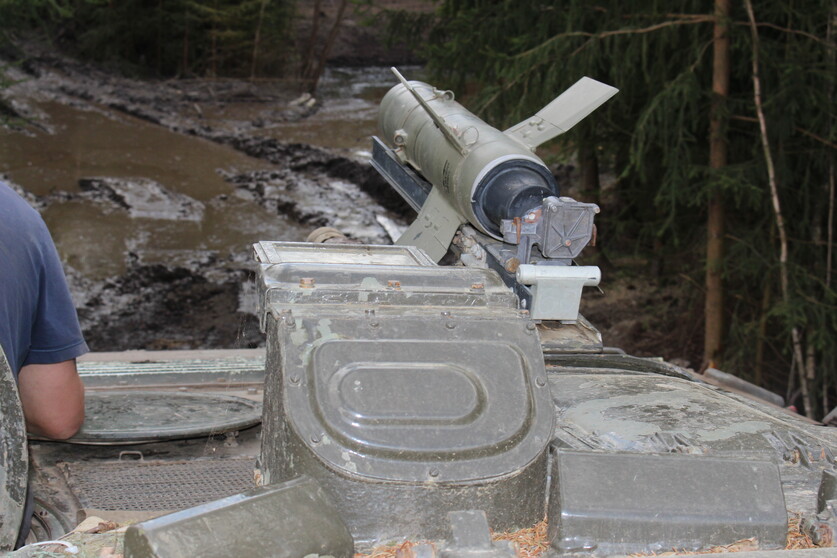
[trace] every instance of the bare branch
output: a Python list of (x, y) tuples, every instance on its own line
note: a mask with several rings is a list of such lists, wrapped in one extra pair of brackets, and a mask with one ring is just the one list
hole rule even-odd
[(591, 39), (599, 39), (613, 36), (642, 34), (657, 31), (664, 28), (681, 25), (690, 25), (700, 23), (711, 23), (715, 21), (715, 16), (699, 15), (693, 17), (665, 21), (657, 24), (642, 28), (620, 29), (595, 33), (579, 31), (563, 33), (555, 35), (538, 45), (528, 50), (514, 56), (514, 58), (523, 58), (532, 54), (561, 39), (571, 37), (587, 37)]
[[(820, 136), (801, 127), (795, 126), (794, 129), (804, 135), (809, 137), (822, 144), (833, 149), (837, 150), (837, 143), (832, 142), (827, 139)], [(757, 123), (759, 122), (758, 118), (741, 115), (731, 115), (730, 118), (734, 120)]]
[[(827, 219), (827, 249), (826, 264), (825, 285), (826, 289), (831, 289), (832, 269), (832, 262), (834, 226), (835, 198), (835, 157), (833, 153), (829, 159), (828, 197), (829, 201)], [(837, 23), (837, 3), (832, 2), (832, 13), (829, 19), (827, 28), (826, 39), (830, 45), (835, 46), (834, 35), (834, 28)], [(834, 72), (837, 60), (837, 52), (832, 50), (830, 58), (830, 63), (831, 71)], [(834, 100), (835, 90), (835, 82), (832, 80), (829, 87), (829, 99)]]
[[(834, 44), (817, 36), (807, 32), (780, 26), (770, 23), (763, 22), (759, 23), (758, 22), (754, 24), (758, 27), (765, 27), (775, 29), (787, 33), (803, 36), (827, 47), (831, 49), (835, 48)], [(734, 22), (734, 25), (753, 25), (749, 22)]]

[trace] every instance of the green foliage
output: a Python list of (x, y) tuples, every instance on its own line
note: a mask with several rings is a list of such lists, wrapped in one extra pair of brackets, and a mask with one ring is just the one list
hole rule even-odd
[[(532, 114), (584, 74), (616, 86), (622, 91), (577, 128), (559, 139), (565, 149), (592, 144), (609, 156), (609, 163), (619, 177), (615, 200), (600, 219), (613, 238), (606, 246), (612, 253), (634, 250), (638, 239), (649, 250), (653, 243), (667, 255), (692, 250), (689, 261), (701, 262), (704, 249), (693, 240), (703, 235), (707, 199), (722, 191), (727, 208), (728, 247), (724, 270), (728, 290), (729, 334), (726, 357), (729, 371), (756, 378), (774, 390), (784, 391), (791, 359), (789, 330), (795, 326), (803, 332), (805, 344), (815, 348), (819, 389), (837, 384), (837, 310), (834, 278), (827, 284), (829, 253), (835, 259), (834, 245), (828, 245), (829, 173), (834, 171), (837, 138), (835, 45), (837, 6), (833, 0), (767, 0), (756, 3), (760, 48), (760, 72), (769, 137), (776, 168), (781, 203), (789, 236), (790, 301), (783, 302), (778, 280), (779, 253), (773, 208), (753, 98), (752, 65), (753, 45), (744, 4), (733, 2), (730, 25), (731, 53), (730, 94), (721, 108), (727, 122), (729, 165), (716, 171), (708, 167), (709, 108), (712, 101), (713, 3), (693, 0), (620, 0), (547, 2), (542, 0), (442, 0), (425, 47), (434, 84), (474, 95), (468, 104), (499, 126), (512, 124)], [(699, 283), (702, 271), (696, 264), (688, 271)], [(755, 366), (755, 353), (764, 354), (764, 361)], [(763, 293), (769, 293), (767, 309), (762, 306)]]
[(293, 0), (0, 0), (0, 38), (16, 30), (38, 31), (46, 38), (59, 41), (73, 52), (85, 58), (114, 64), (129, 72), (162, 76), (217, 75), (233, 76), (281, 75), (290, 40), (289, 30), (295, 7)]

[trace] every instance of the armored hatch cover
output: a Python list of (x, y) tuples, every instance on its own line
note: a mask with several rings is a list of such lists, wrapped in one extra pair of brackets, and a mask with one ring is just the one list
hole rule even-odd
[(110, 390), (96, 391), (88, 390), (85, 394), (85, 421), (79, 432), (65, 442), (77, 444), (113, 445), (191, 438), (223, 433), (250, 427), (259, 423), (261, 419), (261, 406), (258, 402), (227, 394), (161, 391)]
[[(334, 253), (327, 247), (301, 249), (298, 243), (262, 243), (255, 248), (260, 261), (259, 283), (262, 317), (268, 341), (261, 463), (261, 473), (266, 484), (281, 482), (301, 474), (311, 475), (330, 494), (359, 545), (399, 537), (438, 538), (445, 535), (447, 511), (483, 508), (497, 530), (535, 523), (543, 517), (552, 413), (540, 344), (535, 324), (517, 308), (517, 299), (495, 272), (485, 269), (441, 267), (413, 255), (415, 248), (341, 245)], [(358, 264), (363, 257), (375, 263)]]

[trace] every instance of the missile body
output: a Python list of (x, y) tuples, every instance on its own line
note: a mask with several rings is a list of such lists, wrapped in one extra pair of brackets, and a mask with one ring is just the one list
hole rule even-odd
[[(423, 82), (411, 81), (411, 90), (403, 83), (394, 86), (382, 99), (379, 116), (379, 127), (384, 140), (393, 148), (397, 156), (424, 176), (461, 217), (460, 221), (468, 221), (484, 233), (498, 239), (502, 238), (501, 221), (521, 216), (530, 209), (540, 206), (544, 198), (558, 195), (558, 187), (552, 174), (543, 162), (524, 144), (484, 122), (455, 101), (451, 92), (442, 92)], [(424, 100), (430, 111), (416, 99), (416, 94)]]

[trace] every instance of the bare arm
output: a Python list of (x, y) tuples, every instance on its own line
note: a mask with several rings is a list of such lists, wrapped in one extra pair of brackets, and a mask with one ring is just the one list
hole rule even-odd
[(53, 364), (31, 364), (23, 367), (19, 372), (18, 384), (22, 406), (28, 430), (34, 434), (54, 439), (67, 439), (78, 431), (84, 419), (84, 387), (76, 369), (75, 359), (62, 362)]

